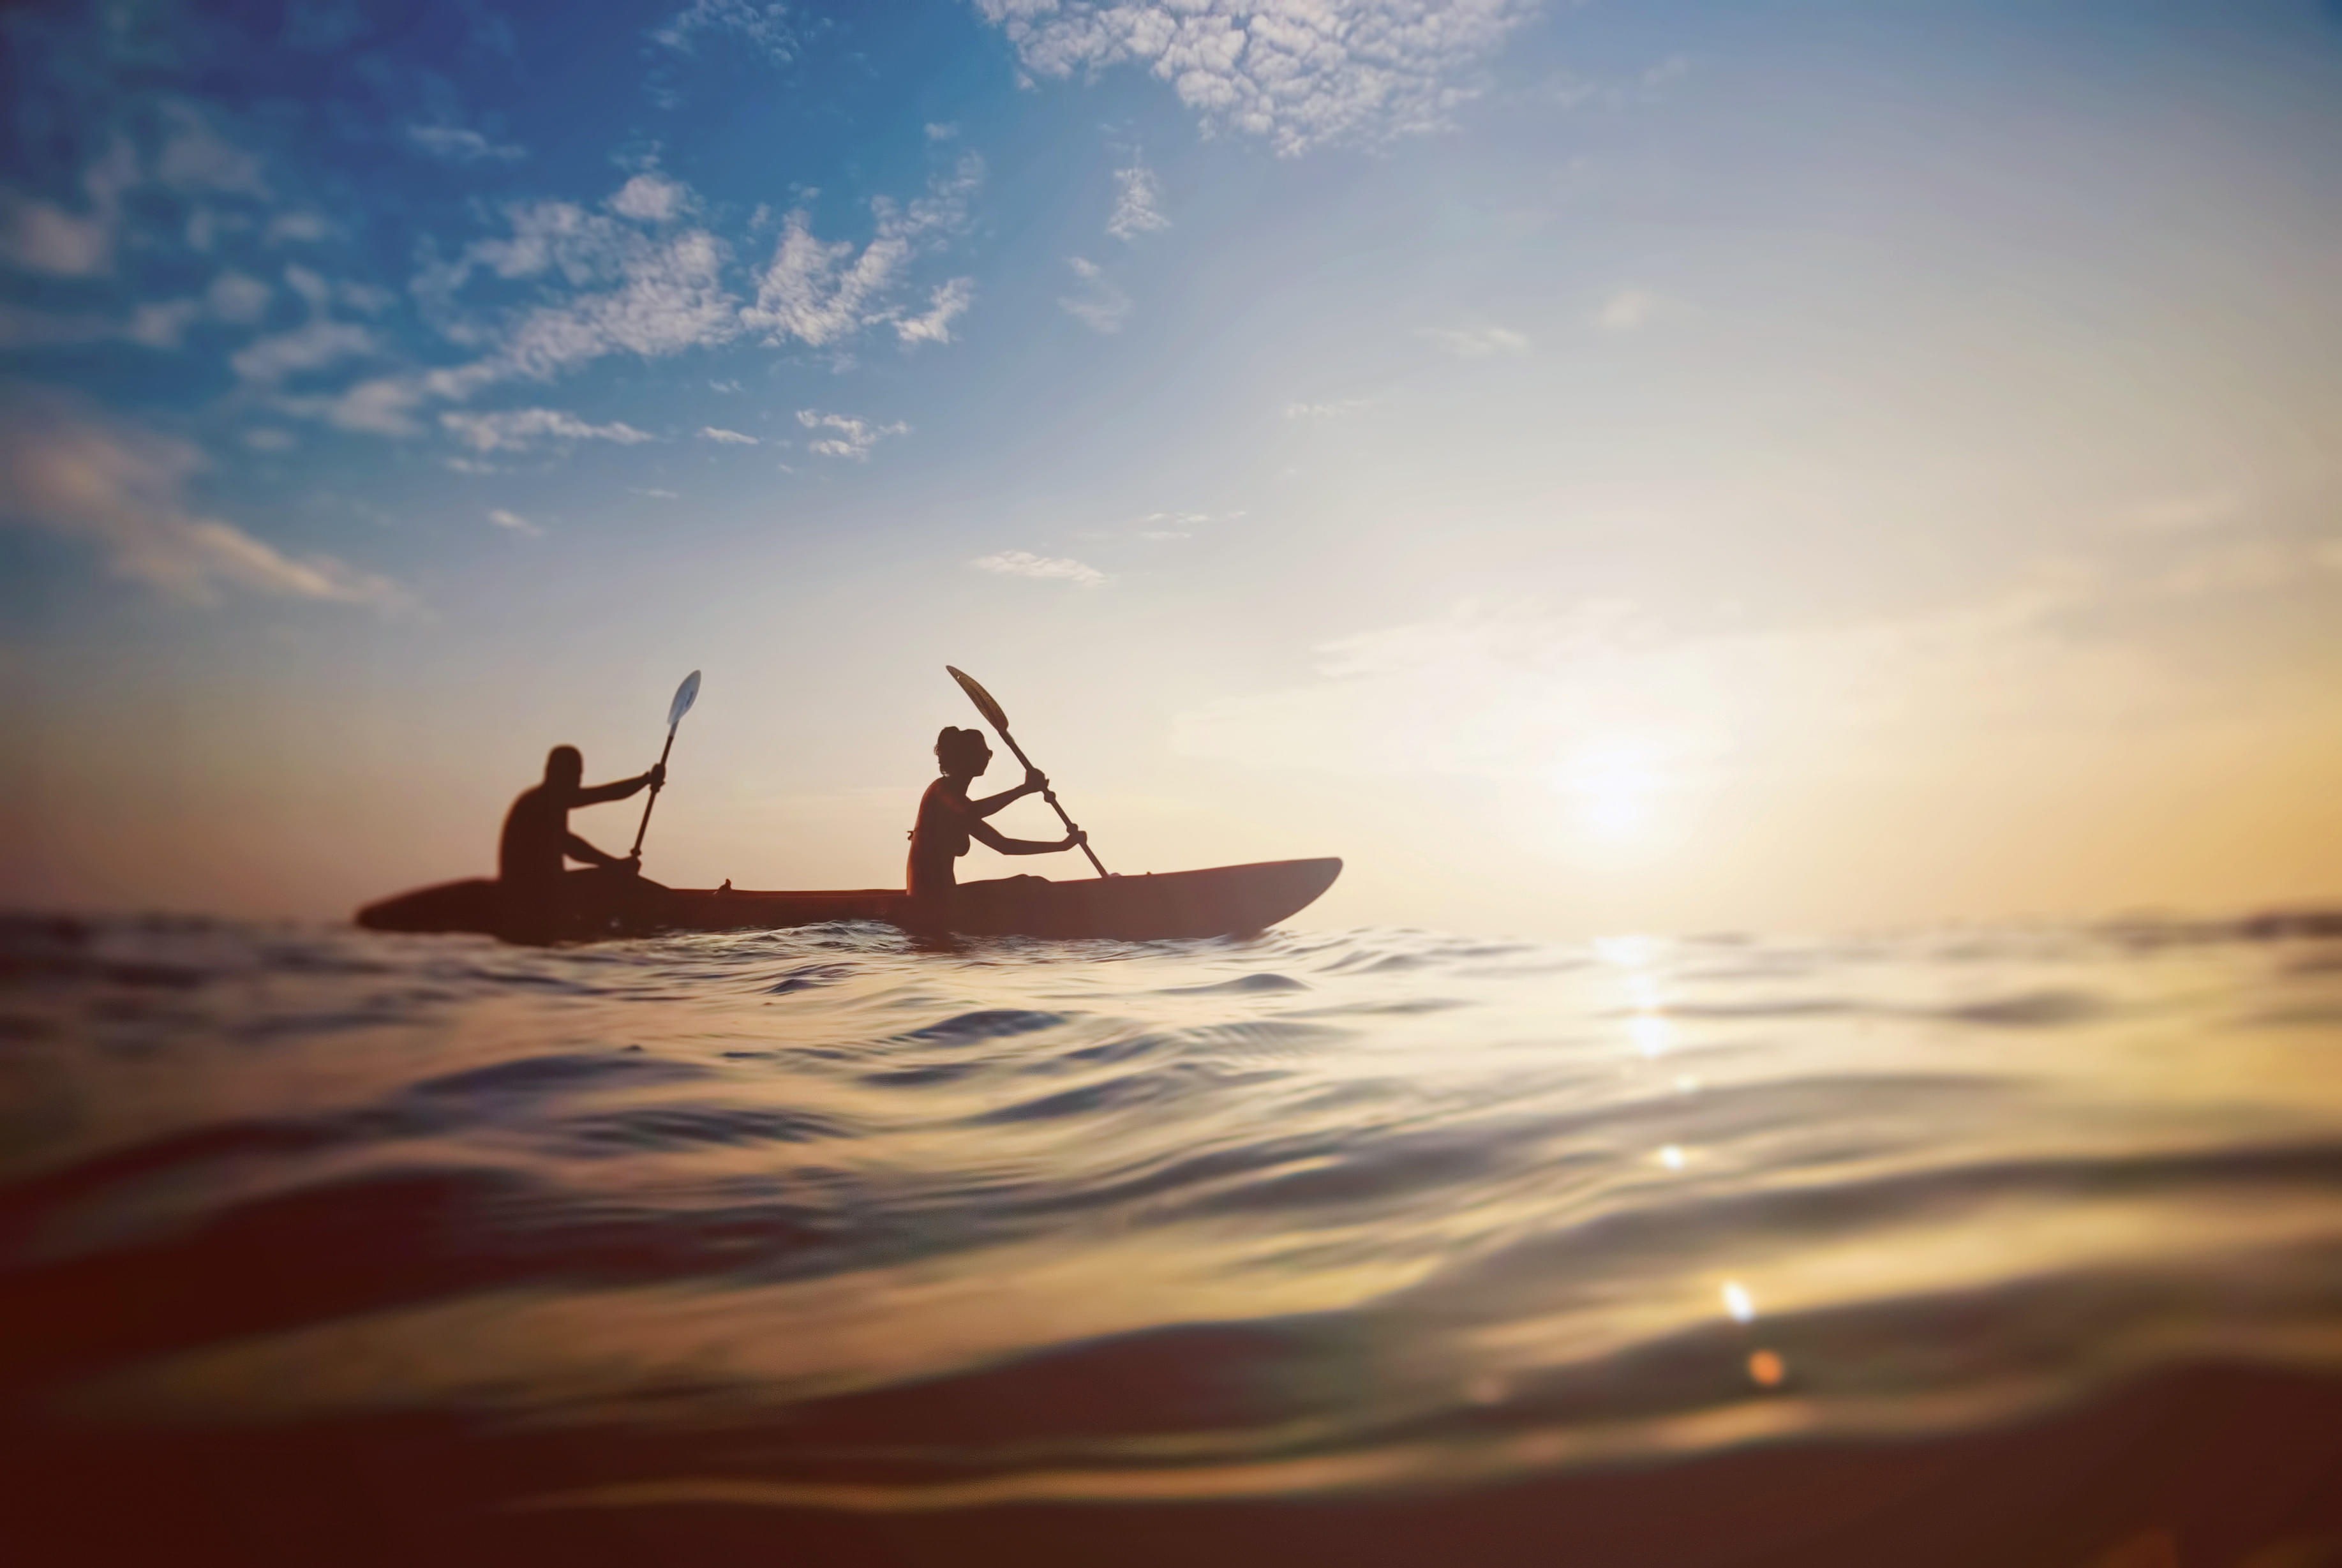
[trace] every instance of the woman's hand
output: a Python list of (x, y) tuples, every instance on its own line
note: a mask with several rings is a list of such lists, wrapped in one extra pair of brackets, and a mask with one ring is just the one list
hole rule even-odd
[(1056, 847), (1060, 850), (1067, 850), (1086, 845), (1086, 834), (1085, 830), (1075, 829)]
[(1049, 787), (1049, 782), (1046, 775), (1037, 769), (1028, 765), (1021, 789), (1025, 793), (1046, 793)]

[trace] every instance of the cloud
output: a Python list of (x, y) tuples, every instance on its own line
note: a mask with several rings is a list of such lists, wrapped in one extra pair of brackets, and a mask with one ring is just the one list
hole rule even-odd
[(491, 509), (486, 514), (487, 519), (497, 527), (532, 537), (542, 537), (545, 530), (523, 516), (504, 509)]
[(1474, 359), (1525, 355), (1529, 347), (1529, 340), (1525, 335), (1501, 326), (1487, 325), (1460, 329), (1422, 329), (1420, 335), (1447, 353), (1460, 358)]
[(254, 341), (230, 357), (230, 365), (239, 378), (251, 384), (274, 385), (290, 375), (323, 368), (345, 359), (375, 355), (380, 348), (373, 333), (363, 325), (317, 316), (300, 327)]
[(1629, 286), (1619, 290), (1611, 295), (1593, 315), (1593, 324), (1604, 330), (1616, 333), (1634, 331), (1651, 323), (1668, 309), (1670, 304), (1664, 297), (1646, 289)]
[(759, 444), (756, 437), (727, 429), (711, 426), (704, 426), (697, 433), (700, 438), (720, 444), (755, 445)]
[(89, 276), (109, 270), (114, 245), (111, 215), (100, 213), (85, 215), (69, 212), (55, 204), (8, 191), (0, 191), (0, 260), (17, 269), (66, 276)]
[(1127, 294), (1105, 276), (1103, 268), (1081, 256), (1068, 257), (1068, 264), (1081, 281), (1080, 293), (1058, 298), (1061, 308), (1100, 334), (1117, 334), (1130, 313), (1133, 305)]
[(295, 211), (278, 215), (271, 219), (264, 234), (265, 243), (273, 245), (290, 243), (315, 244), (332, 238), (339, 232), (335, 226), (319, 214), (306, 211)]
[(1161, 211), (1161, 189), (1153, 171), (1141, 163), (1114, 172), (1118, 189), (1117, 202), (1105, 229), (1111, 235), (1129, 243), (1141, 234), (1164, 230), (1171, 226), (1169, 218)]
[(618, 421), (597, 426), (563, 411), (534, 407), (485, 414), (453, 411), (441, 414), (439, 423), (465, 444), (480, 453), (526, 449), (541, 440), (575, 441), (597, 440), (629, 445), (654, 440), (648, 434)]
[(644, 222), (666, 224), (685, 213), (693, 202), (687, 187), (654, 171), (635, 175), (607, 202), (611, 209), (624, 216)]
[(2239, 519), (2247, 511), (2250, 496), (2240, 489), (2227, 489), (2177, 494), (2145, 502), (2131, 508), (2115, 522), (2120, 531), (2149, 534), (2176, 534), (2224, 526)]
[(179, 348), (185, 328), (205, 313), (203, 304), (191, 298), (167, 301), (147, 301), (135, 306), (121, 332), (127, 340), (153, 348), (168, 350)]
[(1105, 573), (1075, 559), (1042, 557), (1025, 551), (1009, 551), (974, 559), (968, 564), (976, 569), (998, 574), (1070, 582), (1082, 587), (1095, 587), (1108, 580)]
[(282, 399), (283, 411), (301, 416), (318, 418), (337, 428), (355, 433), (401, 436), (418, 434), (423, 427), (409, 415), (426, 397), (423, 378), (416, 376), (388, 376), (363, 381), (332, 395)]
[(202, 299), (150, 300), (135, 305), (126, 317), (117, 318), (87, 312), (66, 314), (43, 312), (0, 303), (0, 348), (55, 346), (122, 340), (156, 350), (178, 350), (187, 328), (207, 316), (236, 325), (252, 325), (265, 310), (270, 292), (266, 285), (240, 274), (229, 273), (217, 277)]
[(216, 275), (206, 290), (205, 300), (213, 315), (223, 322), (244, 325), (255, 325), (261, 320), (274, 294), (270, 285), (262, 280), (231, 270)]
[(902, 422), (881, 425), (869, 424), (860, 418), (808, 409), (797, 412), (798, 423), (809, 431), (828, 431), (835, 434), (808, 442), (808, 451), (821, 454), (865, 461), (880, 438), (907, 434), (909, 427)]
[(221, 137), (199, 111), (185, 103), (165, 105), (162, 115), (171, 126), (155, 165), (155, 178), (185, 194), (214, 193), (266, 200), (270, 195), (258, 158)]
[(1360, 398), (1318, 402), (1297, 402), (1286, 404), (1283, 411), (1284, 417), (1290, 420), (1331, 420), (1344, 417), (1370, 406), (1371, 400)]
[(942, 142), (956, 139), (960, 134), (960, 128), (956, 124), (927, 123), (925, 126), (925, 134), (930, 142)]
[(411, 415), (427, 400), (461, 401), (496, 377), (494, 367), (476, 365), (375, 377), (332, 394), (278, 397), (275, 405), (284, 412), (303, 417), (321, 419), (337, 428), (354, 432), (397, 436), (418, 435), (424, 427)]
[(1454, 110), (1477, 94), (1476, 70), (1510, 32), (1535, 13), (1536, 0), (975, 0), (980, 15), (1003, 30), (1033, 75), (1062, 79), (1127, 63), (1145, 66), (1199, 114), (1206, 126), (1266, 137), (1280, 155), (1291, 156), (1330, 144), (1367, 144), (1446, 128)]
[(951, 339), (950, 323), (967, 309), (973, 299), (974, 286), (973, 278), (961, 277), (949, 280), (931, 292), (929, 310), (922, 315), (899, 319), (896, 324), (898, 337), (906, 344), (919, 342), (948, 343)]
[(564, 303), (541, 306), (525, 315), (511, 330), (493, 363), (513, 374), (542, 380), (611, 354), (624, 352), (649, 359), (727, 341), (736, 334), (735, 301), (722, 285), (722, 244), (703, 230), (689, 230), (667, 241), (620, 246), (615, 260), (619, 280), (616, 287), (577, 295)]
[(515, 162), (528, 157), (526, 149), (517, 145), (495, 143), (477, 131), (451, 125), (412, 124), (405, 127), (407, 137), (420, 150), (449, 163)]
[(1666, 90), (1684, 79), (1691, 71), (1690, 60), (1680, 55), (1667, 57), (1631, 76), (1606, 79), (1587, 78), (1565, 70), (1555, 74), (1544, 85), (1541, 95), (1566, 110), (1591, 106), (1615, 111), (1657, 101), (1666, 96)]
[[(507, 235), (472, 242), (453, 261), (427, 261), (410, 285), (428, 319), (455, 343), (496, 345), (483, 367), (489, 380), (515, 375), (541, 379), (616, 351), (653, 356), (727, 341), (739, 331), (734, 318), (736, 303), (722, 284), (726, 253), (720, 241), (702, 228), (646, 235), (633, 215), (675, 215), (693, 204), (688, 190), (662, 177), (637, 175), (610, 199), (616, 218), (557, 200), (519, 203), (503, 208)], [(562, 296), (495, 320), (469, 318), (459, 306), (463, 290), (482, 273), (504, 282), (534, 282)]]
[(295, 560), (222, 519), (197, 513), (185, 497), (186, 484), (206, 463), (193, 444), (108, 420), (54, 398), (22, 392), (0, 399), (0, 523), (45, 531), (95, 545), (115, 574), (189, 603), (213, 604), (228, 589), (295, 598), (395, 605), (405, 598), (394, 584), (324, 555)]
[(904, 323), (904, 307), (894, 300), (907, 265), (922, 246), (965, 225), (970, 199), (983, 180), (983, 162), (971, 155), (962, 158), (951, 175), (931, 180), (927, 195), (903, 206), (883, 198), (873, 201), (876, 233), (858, 254), (848, 241), (825, 242), (815, 235), (804, 210), (789, 213), (771, 261), (759, 277), (756, 302), (741, 313), (742, 323), (776, 345), (795, 340), (817, 348), (836, 343), (870, 325), (896, 322), (903, 342), (948, 341), (945, 326), (965, 306), (973, 285), (957, 279), (935, 292), (927, 316)]
[(140, 182), (140, 171), (135, 152), (126, 141), (118, 139), (84, 169), (81, 182), (90, 207), (86, 214), (75, 213), (51, 202), (0, 187), (0, 260), (17, 269), (66, 276), (93, 276), (111, 271), (123, 195)]
[[(945, 343), (974, 296), (973, 280), (955, 277), (929, 290), (926, 310), (914, 313), (904, 301), (907, 264), (923, 246), (965, 225), (969, 196), (981, 182), (982, 161), (970, 156), (908, 205), (876, 200), (876, 234), (857, 255), (849, 243), (817, 240), (804, 213), (791, 214), (772, 262), (758, 279), (756, 301), (745, 306), (726, 285), (727, 249), (706, 228), (673, 226), (699, 205), (686, 186), (654, 171), (635, 175), (597, 211), (557, 200), (515, 203), (502, 208), (505, 233), (471, 242), (452, 258), (426, 256), (409, 286), (424, 315), (447, 340), (481, 351), (466, 365), (374, 378), (334, 396), (279, 400), (283, 409), (349, 429), (400, 436), (420, 432), (416, 411), (431, 401), (461, 401), (485, 386), (511, 379), (548, 381), (617, 353), (650, 359), (733, 342), (745, 333), (760, 333), (767, 342), (833, 345), (870, 326), (891, 324), (904, 344)], [(264, 380), (358, 351), (360, 326), (313, 325), (301, 332), (246, 348), (241, 368), (248, 379)], [(537, 299), (494, 315), (473, 306), (469, 292), (481, 282), (529, 285)], [(287, 278), (321, 309), (323, 280), (289, 269)]]
[(703, 35), (728, 35), (744, 43), (775, 65), (786, 65), (795, 58), (802, 46), (788, 19), (788, 6), (778, 3), (756, 4), (751, 0), (696, 0), (696, 4), (678, 13), (649, 35), (655, 42), (676, 53), (693, 55)]

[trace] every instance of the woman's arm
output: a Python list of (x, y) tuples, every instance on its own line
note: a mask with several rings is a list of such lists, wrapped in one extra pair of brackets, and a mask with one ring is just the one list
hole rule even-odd
[(968, 824), (970, 835), (1000, 854), (1011, 855), (1026, 855), (1057, 852), (1073, 848), (1086, 840), (1086, 834), (1076, 832), (1057, 842), (1029, 841), (1008, 838), (981, 821), (973, 821)]
[(968, 802), (967, 808), (974, 817), (989, 816), (1014, 801), (1028, 794), (1046, 792), (1048, 786), (1046, 776), (1028, 766), (1025, 781), (1020, 785), (993, 796)]

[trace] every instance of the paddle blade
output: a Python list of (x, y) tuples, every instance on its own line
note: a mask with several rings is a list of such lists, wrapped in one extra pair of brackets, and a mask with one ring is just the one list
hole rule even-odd
[(974, 678), (955, 667), (946, 665), (947, 673), (957, 682), (986, 720), (996, 729), (1005, 732), (1008, 725), (1008, 719), (1001, 706)]
[(680, 720), (696, 703), (701, 682), (701, 672), (695, 670), (679, 685), (671, 704), (668, 721), (671, 732), (678, 724)]

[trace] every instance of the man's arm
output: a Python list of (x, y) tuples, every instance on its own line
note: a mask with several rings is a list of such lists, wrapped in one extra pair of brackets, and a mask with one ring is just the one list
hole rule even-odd
[(637, 863), (631, 857), (622, 859), (601, 851), (575, 834), (565, 834), (563, 842), (564, 852), (566, 857), (606, 868), (626, 867)]
[(968, 824), (970, 835), (1000, 854), (1011, 855), (1026, 855), (1057, 852), (1073, 848), (1086, 841), (1086, 834), (1077, 831), (1060, 841), (1051, 842), (1028, 841), (1008, 838), (981, 821), (973, 821)]
[(643, 774), (579, 790), (573, 799), (573, 806), (583, 806), (625, 799), (646, 786), (664, 783), (664, 764), (656, 764)]

